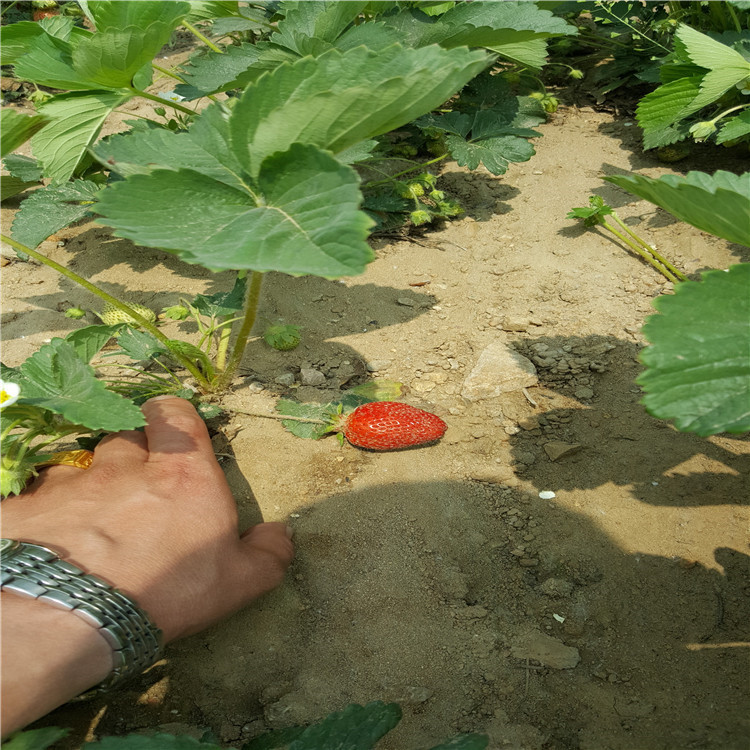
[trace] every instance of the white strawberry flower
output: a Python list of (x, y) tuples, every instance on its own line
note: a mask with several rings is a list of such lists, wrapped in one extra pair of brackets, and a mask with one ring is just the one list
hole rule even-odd
[(177, 94), (173, 91), (166, 91), (164, 92), (159, 92), (158, 96), (162, 99), (178, 103), (184, 100), (186, 98)]
[(9, 406), (16, 402), (20, 395), (20, 388), (17, 384), (0, 380), (0, 408)]

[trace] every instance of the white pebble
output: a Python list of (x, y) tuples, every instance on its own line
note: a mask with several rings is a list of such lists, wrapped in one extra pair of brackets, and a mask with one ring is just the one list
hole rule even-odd
[(556, 497), (556, 493), (552, 491), (543, 491), (539, 492), (539, 498), (544, 500), (548, 500), (552, 499)]

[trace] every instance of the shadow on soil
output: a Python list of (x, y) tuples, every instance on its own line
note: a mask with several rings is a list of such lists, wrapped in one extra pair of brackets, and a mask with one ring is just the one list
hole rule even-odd
[[(93, 721), (98, 736), (155, 728), (179, 733), (209, 727), (226, 741), (238, 743), (269, 729), (313, 721), (352, 702), (400, 700), (412, 685), (424, 686), (428, 699), (404, 703), (404, 718), (389, 747), (422, 747), (461, 731), (487, 731), (497, 747), (515, 735), (527, 740), (517, 746), (530, 749), (700, 747), (733, 750), (744, 748), (746, 665), (740, 642), (749, 640), (750, 606), (744, 592), (750, 572), (747, 555), (733, 549), (716, 549), (717, 570), (655, 556), (625, 554), (590, 521), (527, 493), (468, 481), (383, 485), (333, 494), (300, 511), (294, 522), (297, 556), (286, 584), (245, 611), (209, 631), (168, 648), (165, 662), (113, 696), (62, 707), (34, 726), (74, 726), (71, 737), (54, 747), (76, 748)], [(517, 637), (539, 630), (579, 650), (581, 661), (574, 669), (553, 669), (513, 655)], [(522, 567), (511, 551), (532, 520), (536, 536), (545, 541), (536, 567)]]
[[(524, 457), (536, 451), (536, 461), (519, 467), (523, 477), (542, 490), (592, 489), (607, 483), (629, 487), (634, 499), (654, 505), (675, 506), (744, 505), (750, 497), (750, 457), (728, 450), (709, 439), (678, 431), (668, 422), (650, 416), (640, 402), (643, 393), (634, 381), (644, 368), (637, 362), (638, 350), (634, 343), (609, 336), (565, 337), (558, 336), (516, 340), (513, 344), (538, 366), (541, 385), (576, 401), (576, 405), (569, 408), (545, 408), (543, 404), (528, 411), (533, 421), (511, 438), (514, 455)], [(577, 452), (552, 461), (546, 453), (545, 437), (549, 443), (556, 441), (578, 446)], [(592, 377), (591, 397), (580, 400), (575, 397), (578, 373)], [(697, 474), (680, 467), (696, 456), (700, 458), (706, 472)], [(629, 372), (631, 388), (623, 389), (623, 375)], [(746, 437), (736, 436), (738, 443), (748, 442)], [(540, 346), (545, 357), (538, 356)]]

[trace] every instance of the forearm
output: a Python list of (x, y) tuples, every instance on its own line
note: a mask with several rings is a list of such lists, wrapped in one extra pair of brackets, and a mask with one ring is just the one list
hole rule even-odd
[(2, 733), (3, 737), (21, 728), (105, 679), (113, 669), (112, 648), (96, 629), (72, 612), (58, 609), (50, 605), (6, 591), (0, 595), (2, 611)]

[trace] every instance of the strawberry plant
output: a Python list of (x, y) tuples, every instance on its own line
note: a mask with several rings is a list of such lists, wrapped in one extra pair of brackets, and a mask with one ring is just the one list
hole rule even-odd
[[(529, 3), (455, 5), (431, 14), (397, 4), (280, 2), (256, 13), (235, 3), (115, 2), (92, 0), (80, 4), (93, 31), (76, 25), (70, 16), (5, 26), (3, 63), (13, 65), (16, 76), (54, 91), (32, 118), (3, 111), (3, 156), (11, 177), (5, 194), (17, 193), (42, 179), (45, 184), (24, 200), (6, 242), (18, 251), (48, 265), (104, 300), (98, 316), (113, 325), (82, 328), (76, 343), (57, 339), (6, 377), (21, 387), (18, 401), (3, 412), (3, 436), (14, 444), (20, 476), (32, 474), (38, 448), (44, 425), (61, 422), (43, 443), (67, 434), (128, 428), (135, 416), (126, 406), (108, 409), (109, 398), (139, 399), (159, 391), (190, 393), (174, 368), (186, 370), (200, 393), (221, 393), (233, 381), (255, 321), (264, 273), (268, 271), (333, 278), (362, 273), (374, 255), (366, 241), (374, 221), (360, 207), (377, 180), (409, 189), (414, 224), (459, 212), (419, 162), (397, 171), (375, 167), (377, 140), (439, 107), (500, 57), (537, 68), (543, 64), (546, 38), (573, 31), (561, 20)], [(234, 270), (238, 278), (232, 291), (167, 308), (165, 316), (193, 316), (201, 337), (197, 344), (170, 339), (160, 331), (153, 311), (117, 299), (35, 249), (48, 236), (72, 222), (92, 218), (112, 228), (115, 234), (213, 270)], [(456, 158), (474, 169), (480, 162), (499, 175), (510, 161), (527, 160), (534, 152), (526, 139), (537, 135), (529, 126), (540, 121), (530, 104), (491, 84), (490, 77), (456, 101), (458, 116), (432, 119), (417, 126), (450, 145)], [(134, 366), (141, 383), (120, 378), (86, 392), (91, 414), (80, 414), (67, 403), (71, 385), (59, 373), (63, 360), (92, 378), (91, 362), (106, 332), (117, 335), (117, 353), (163, 367), (161, 376)], [(195, 34), (209, 48), (178, 73), (162, 70), (152, 59), (180, 24)], [(108, 114), (134, 96), (154, 101), (157, 120), (139, 120), (128, 132), (96, 141)], [(252, 28), (255, 43), (239, 42), (220, 49), (193, 22), (220, 18), (226, 28)], [(161, 97), (148, 91), (154, 69), (181, 82)], [(224, 91), (233, 94), (226, 102), (215, 100), (198, 115), (189, 102)], [(125, 414), (122, 423), (94, 418), (99, 409)], [(34, 160), (10, 153), (30, 137)], [(33, 408), (44, 414), (23, 417), (18, 410)], [(293, 333), (284, 337), (282, 349), (296, 338)], [(475, 113), (480, 97), (486, 113)]]
[(729, 34), (719, 40), (681, 23), (675, 32), (674, 55), (659, 68), (661, 86), (641, 99), (637, 109), (637, 119), (643, 131), (644, 147), (648, 149), (669, 145), (692, 136), (696, 141), (713, 140), (720, 145), (747, 139), (750, 134), (750, 62), (744, 41)]
[[(683, 281), (675, 285), (675, 294), (658, 298), (654, 304), (660, 314), (650, 317), (643, 328), (643, 335), (652, 343), (640, 355), (646, 369), (637, 380), (646, 393), (643, 402), (650, 413), (659, 418), (674, 419), (676, 428), (705, 436), (724, 431), (739, 432), (750, 431), (750, 264), (739, 264), (726, 270), (705, 272), (701, 281)], [(686, 176), (666, 175), (658, 179), (637, 175), (609, 176), (606, 180), (665, 209), (676, 217), (700, 229), (738, 244), (750, 247), (750, 227), (746, 218), (750, 215), (750, 175), (718, 171), (713, 175), (690, 171)]]
[[(670, 281), (674, 282), (680, 279), (684, 280), (688, 278), (652, 247), (629, 228), (600, 196), (590, 196), (588, 207), (575, 207), (567, 214), (567, 218), (581, 219), (586, 227), (595, 227), (600, 226), (607, 230), (629, 247)], [(607, 221), (606, 216), (611, 216), (617, 227)]]

